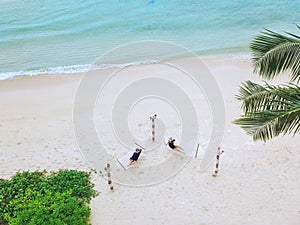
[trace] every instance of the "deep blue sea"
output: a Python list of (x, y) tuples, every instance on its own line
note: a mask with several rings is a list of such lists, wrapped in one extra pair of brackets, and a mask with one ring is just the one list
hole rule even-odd
[(98, 57), (111, 49), (123, 44), (144, 40), (161, 40), (175, 43), (189, 49), (199, 55), (247, 53), (249, 43), (253, 37), (265, 28), (272, 29), (280, 32), (284, 31), (297, 32), (295, 24), (300, 24), (300, 0), (227, 0), (222, 1), (208, 0), (196, 0), (186, 1), (172, 0), (166, 1), (154, 0), (150, 1), (124, 0), (114, 1), (84, 0), (0, 0), (0, 79), (4, 79), (18, 75), (28, 74), (55, 73), (67, 73), (83, 71)]

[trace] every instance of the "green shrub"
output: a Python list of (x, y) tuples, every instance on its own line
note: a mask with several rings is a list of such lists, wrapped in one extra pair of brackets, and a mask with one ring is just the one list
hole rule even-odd
[(89, 203), (91, 199), (91, 198), (96, 196), (96, 191), (93, 190), (94, 185), (91, 183), (90, 178), (90, 173), (82, 171), (68, 170), (64, 170), (66, 171), (61, 171), (58, 173), (54, 173), (50, 176), (48, 180), (49, 182), (49, 189), (54, 192), (63, 192), (66, 190), (70, 190), (72, 191), (72, 195), (84, 200)]
[(35, 171), (37, 172), (30, 172), (24, 171), (26, 172), (19, 172), (10, 180), (1, 180), (0, 183), (0, 224), (5, 224), (4, 215), (6, 213), (11, 213), (15, 210), (14, 209), (9, 203), (13, 200), (19, 198), (25, 194), (26, 190), (31, 189), (29, 190), (43, 191), (43, 186), (45, 186), (45, 180), (44, 176), (46, 172), (45, 171), (41, 172)]
[[(31, 224), (32, 218), (36, 218), (32, 224), (88, 224), (88, 218), (91, 210), (86, 205), (90, 202), (91, 198), (96, 196), (97, 192), (93, 189), (94, 185), (90, 182), (90, 173), (82, 171), (70, 170), (64, 170), (58, 172), (49, 174), (45, 171), (39, 172), (27, 172), (27, 171), (18, 173), (10, 180), (0, 180), (0, 224), (5, 224), (9, 221), (10, 224)], [(79, 220), (80, 217), (84, 220)], [(66, 217), (62, 218), (65, 214)], [(54, 198), (56, 202), (53, 201)], [(30, 223), (28, 222), (30, 218)]]
[(5, 214), (5, 219), (12, 225), (21, 225), (19, 224), (34, 225), (38, 224), (42, 225), (44, 224), (51, 225), (62, 225), (67, 224), (86, 225), (90, 214), (90, 208), (85, 204), (84, 200), (79, 200), (70, 193), (72, 192), (54, 193), (47, 191), (43, 194), (29, 190), (28, 190), (25, 195), (12, 201), (9, 204), (15, 209), (11, 216), (9, 213)]

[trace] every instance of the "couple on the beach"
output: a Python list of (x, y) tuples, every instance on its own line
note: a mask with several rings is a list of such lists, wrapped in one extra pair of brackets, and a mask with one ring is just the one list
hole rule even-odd
[[(179, 146), (174, 144), (175, 141), (176, 140), (171, 137), (170, 137), (167, 143), (172, 150), (177, 151), (178, 151), (184, 154), (184, 150)], [(142, 152), (142, 149), (138, 149), (138, 147), (130, 158), (130, 162), (128, 166), (132, 165), (137, 161), (139, 157), (141, 152)]]

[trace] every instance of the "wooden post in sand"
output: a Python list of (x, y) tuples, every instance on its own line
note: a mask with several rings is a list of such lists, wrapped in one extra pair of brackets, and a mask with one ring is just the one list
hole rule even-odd
[(196, 148), (195, 158), (197, 158), (199, 148), (199, 144), (197, 144), (197, 150)]
[(152, 120), (152, 140), (154, 143), (155, 139), (155, 120), (157, 116), (155, 113), (152, 117), (150, 117), (151, 122)]
[(218, 149), (216, 157), (216, 166), (215, 170), (212, 175), (215, 177), (216, 177), (218, 172), (219, 166), (219, 161), (220, 155), (224, 152), (222, 149), (222, 152), (219, 146)]
[(110, 186), (110, 190), (113, 190), (113, 187), (111, 177), (110, 165), (111, 164), (107, 163), (107, 167), (105, 167), (106, 173), (107, 171), (108, 185)]

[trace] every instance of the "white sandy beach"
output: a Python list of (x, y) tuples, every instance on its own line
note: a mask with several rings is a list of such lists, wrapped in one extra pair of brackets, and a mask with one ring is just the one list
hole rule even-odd
[[(224, 98), (226, 117), (224, 138), (220, 146), (226, 152), (220, 156), (220, 170), (217, 177), (213, 178), (214, 163), (205, 171), (200, 171), (201, 155), (198, 159), (192, 158), (181, 171), (166, 181), (151, 186), (135, 187), (114, 184), (115, 191), (110, 191), (106, 181), (96, 175), (92, 175), (95, 186), (100, 193), (91, 203), (92, 213), (91, 220), (94, 225), (114, 224), (119, 225), (133, 224), (160, 225), (234, 225), (242, 224), (247, 225), (276, 224), (295, 225), (300, 224), (300, 162), (299, 151), (300, 141), (299, 136), (278, 137), (266, 143), (253, 141), (244, 131), (231, 122), (241, 114), (240, 104), (235, 98), (241, 82), (249, 79), (259, 81), (257, 76), (253, 75), (250, 61), (246, 59), (220, 57), (205, 58), (204, 60), (218, 84)], [(1, 178), (8, 178), (20, 170), (43, 170), (74, 169), (89, 170), (90, 168), (82, 158), (74, 133), (72, 118), (73, 103), (82, 74), (71, 75), (44, 75), (18, 78), (0, 81), (0, 170)], [(120, 149), (102, 117), (99, 117), (100, 125), (99, 137), (106, 135), (104, 145), (112, 156), (118, 158), (125, 154), (129, 149)], [(160, 160), (172, 160), (167, 157), (177, 157), (166, 151), (160, 159), (155, 152), (151, 155), (143, 155), (141, 161), (134, 167), (122, 173), (135, 173), (135, 170), (141, 171), (145, 168), (160, 163)], [(152, 71), (166, 77), (171, 76), (167, 71), (154, 64), (127, 67), (124, 73), (136, 76)], [(167, 120), (168, 132), (177, 137), (181, 135), (177, 128), (176, 117), (168, 117), (168, 108), (160, 107), (160, 115)], [(209, 112), (204, 104), (201, 112), (208, 120), (202, 124), (200, 141), (205, 142), (210, 134)], [(138, 118), (129, 124), (138, 137), (140, 131), (137, 125), (142, 119)], [(118, 91), (127, 81), (125, 75), (123, 79), (110, 88)], [(172, 81), (187, 86), (179, 76), (172, 76)], [(201, 96), (193, 96), (192, 101), (199, 105), (203, 104)], [(139, 107), (147, 115), (153, 112), (147, 107)], [(181, 59), (180, 63), (189, 64), (189, 59)], [(96, 108), (96, 113), (107, 108)], [(97, 72), (100, 76), (108, 71)], [(191, 93), (194, 87), (190, 87)]]

